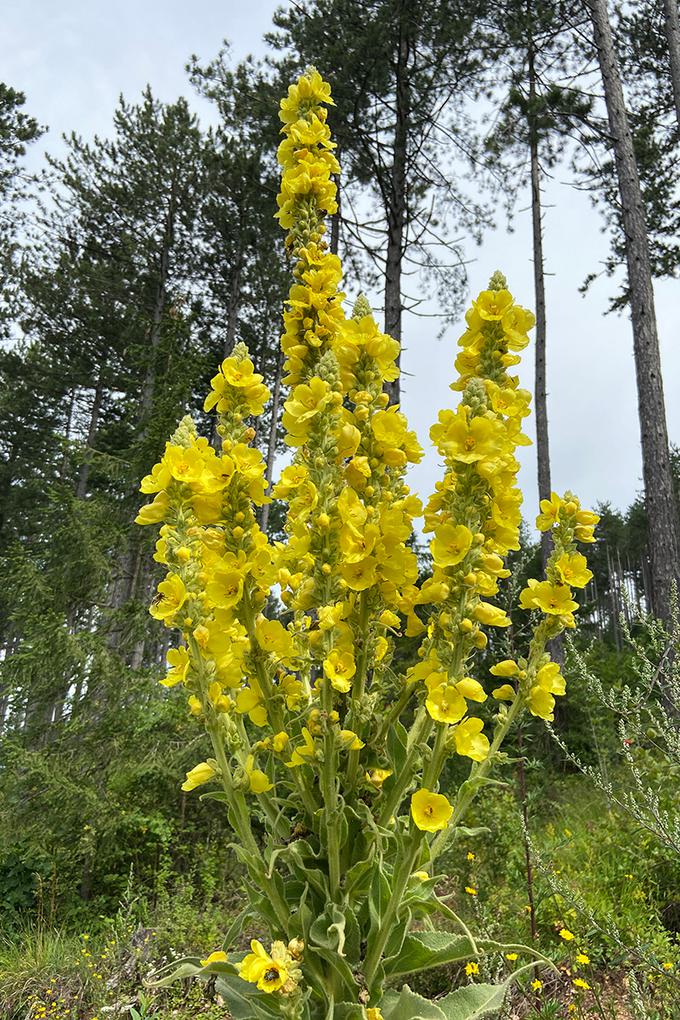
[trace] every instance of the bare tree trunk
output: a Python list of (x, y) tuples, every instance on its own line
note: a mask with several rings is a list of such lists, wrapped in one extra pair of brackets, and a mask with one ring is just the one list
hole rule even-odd
[(140, 412), (141, 421), (146, 423), (152, 409), (156, 382), (158, 348), (160, 343), (162, 322), (167, 300), (167, 287), (170, 265), (170, 254), (174, 240), (176, 209), (176, 190), (174, 180), (171, 187), (160, 252), (157, 291), (152, 314), (151, 327), (149, 333), (149, 361), (143, 385)]
[[(408, 129), (410, 100), (408, 78), (409, 40), (405, 26), (406, 18), (401, 16), (396, 68), (396, 120), (394, 138), (393, 162), (389, 190), (387, 221), (388, 226), (384, 293), (385, 313), (385, 332), (402, 344), (402, 316), (401, 271), (406, 213), (406, 172)], [(384, 385), (392, 404), (400, 401), (400, 383), (398, 379)]]
[[(551, 478), (546, 385), (546, 349), (547, 331), (541, 197), (538, 133), (535, 114), (536, 88), (535, 56), (533, 39), (530, 34), (528, 46), (530, 170), (534, 278), (536, 318), (535, 351), (535, 409), (538, 491), (540, 500), (549, 499), (551, 492)], [(552, 548), (550, 531), (541, 533), (541, 553), (544, 570)], [(529, 19), (532, 14), (528, 6)]]
[(614, 45), (606, 0), (585, 0), (591, 16), (602, 77), (610, 131), (612, 135), (625, 238), (637, 384), (646, 508), (648, 519), (653, 611), (664, 620), (670, 621), (670, 594), (672, 582), (679, 577), (679, 558), (678, 521), (673, 489), (657, 326), (656, 321), (646, 217), (618, 63)]
[[(272, 403), (271, 420), (268, 444), (266, 470), (267, 492), (269, 493), (271, 486), (275, 461), (278, 418), (278, 414), (284, 358), (282, 350), (278, 356), (276, 373), (272, 397)], [(268, 529), (269, 512), (270, 504), (266, 504), (262, 506), (260, 526), (262, 531), (266, 534)]]
[(664, 27), (669, 49), (670, 70), (676, 116), (678, 127), (680, 127), (680, 19), (677, 0), (664, 0)]
[(80, 469), (76, 492), (77, 500), (83, 500), (86, 496), (90, 469), (89, 453), (94, 447), (98, 427), (103, 395), (103, 368), (100, 368), (90, 415), (86, 445), (86, 449)]

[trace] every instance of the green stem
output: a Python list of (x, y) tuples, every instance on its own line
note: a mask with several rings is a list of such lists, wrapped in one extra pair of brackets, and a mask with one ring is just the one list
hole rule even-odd
[[(369, 617), (368, 596), (366, 590), (361, 594), (358, 631), (361, 643), (361, 649), (357, 662), (357, 671), (352, 686), (351, 701), (346, 723), (347, 728), (354, 730), (360, 736), (360, 730), (363, 728), (358, 718), (357, 710), (364, 693), (368, 667), (368, 639)], [(347, 765), (347, 791), (353, 790), (356, 785), (360, 759), (361, 749), (349, 751)]]
[(410, 744), (404, 764), (395, 780), (394, 785), (387, 796), (378, 819), (378, 824), (382, 826), (386, 825), (397, 810), (410, 783), (416, 770), (419, 759), (421, 742), (429, 737), (433, 722), (426, 710), (422, 707), (418, 713), (410, 734)]
[(410, 835), (411, 847), (407, 851), (401, 863), (400, 869), (395, 879), (385, 914), (381, 919), (381, 923), (364, 963), (364, 972), (366, 983), (370, 991), (376, 975), (384, 949), (391, 934), (393, 925), (400, 909), (404, 893), (414, 869), (414, 865), (420, 853), (421, 847), (422, 834), (412, 823)]
[(394, 723), (398, 720), (416, 688), (417, 682), (409, 683), (407, 682), (397, 700), (393, 703), (392, 707), (384, 720), (376, 738), (376, 744), (379, 745), (384, 741)]
[[(324, 812), (331, 898), (336, 903), (339, 894), (340, 882), (340, 860), (339, 827), (337, 823), (338, 803), (336, 777), (336, 757), (335, 734), (328, 718), (324, 738), (324, 760), (320, 774), (320, 782), (324, 807)], [(329, 679), (325, 676), (322, 687), (322, 704), (327, 717), (330, 712), (332, 707), (332, 687)]]

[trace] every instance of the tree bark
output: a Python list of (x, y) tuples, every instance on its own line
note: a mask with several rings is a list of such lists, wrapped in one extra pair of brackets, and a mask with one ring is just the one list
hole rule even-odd
[[(406, 173), (408, 130), (410, 110), (410, 99), (408, 77), (408, 64), (410, 48), (405, 17), (401, 16), (396, 63), (396, 85), (395, 89), (396, 115), (393, 150), (393, 162), (389, 185), (387, 216), (387, 243), (384, 296), (385, 310), (385, 332), (402, 344), (402, 316), (401, 271), (406, 213)], [(398, 403), (400, 399), (400, 382), (398, 377), (395, 381), (384, 384), (391, 403)]]
[(82, 500), (86, 497), (90, 468), (89, 451), (93, 450), (98, 427), (103, 395), (103, 368), (100, 369), (91, 409), (84, 458), (80, 468), (76, 492), (76, 499)]
[(669, 50), (669, 58), (671, 79), (677, 123), (680, 129), (680, 18), (677, 0), (664, 0), (664, 28)]
[(610, 131), (613, 141), (625, 239), (637, 385), (646, 509), (648, 521), (653, 612), (665, 621), (670, 621), (670, 595), (672, 583), (678, 580), (679, 566), (678, 516), (674, 498), (660, 357), (645, 210), (617, 57), (614, 46), (606, 0), (585, 0), (591, 17), (603, 84)]
[[(529, 96), (529, 124), (531, 197), (533, 256), (536, 320), (535, 347), (535, 414), (538, 485), (539, 500), (550, 499), (551, 482), (546, 383), (546, 351), (547, 331), (545, 286), (538, 132), (536, 122), (536, 80), (534, 43), (530, 33), (528, 47)], [(544, 570), (552, 548), (550, 532), (542, 532), (541, 537), (541, 551)]]

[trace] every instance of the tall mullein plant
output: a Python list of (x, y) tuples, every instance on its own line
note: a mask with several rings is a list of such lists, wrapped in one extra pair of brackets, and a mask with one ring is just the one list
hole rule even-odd
[[(214, 978), (234, 1017), (387, 1020), (478, 1016), (499, 1006), (522, 965), (501, 985), (470, 983), (431, 1004), (402, 984), (408, 975), (447, 963), (468, 961), (471, 975), (479, 958), (509, 948), (477, 938), (438, 895), (437, 859), (500, 764), (503, 738), (525, 711), (549, 721), (566, 683), (546, 651), (549, 640), (575, 623), (573, 589), (585, 586), (591, 574), (576, 542), (591, 542), (596, 519), (569, 493), (542, 503), (538, 527), (552, 531), (554, 548), (544, 580), (531, 580), (520, 599), (536, 625), (525, 657), (495, 664), (488, 682), (475, 667), (475, 654), (486, 646), (488, 627), (509, 627), (510, 619), (493, 603), (509, 551), (519, 547), (520, 504), (515, 453), (530, 399), (509, 370), (518, 362), (534, 317), (515, 304), (500, 273), (472, 305), (456, 362), (458, 407), (441, 411), (430, 433), (446, 469), (425, 508), (405, 483), (405, 470), (423, 454), (400, 409), (388, 405), (383, 385), (395, 378), (398, 343), (380, 332), (362, 295), (347, 318), (340, 289), (341, 264), (325, 243), (325, 218), (336, 210), (335, 175), (339, 170), (325, 117), (331, 89), (313, 68), (299, 79), (282, 102), (280, 225), (285, 229), (294, 278), (284, 313), (283, 349), (289, 392), (282, 420), (293, 455), (271, 495), (287, 502), (286, 542), (272, 544), (258, 527), (256, 512), (269, 498), (250, 420), (260, 414), (270, 396), (242, 343), (221, 365), (205, 405), (218, 414), (219, 453), (184, 418), (141, 489), (155, 498), (140, 511), (139, 524), (161, 524), (156, 559), (168, 568), (150, 612), (181, 635), (162, 684), (185, 688), (189, 710), (208, 735), (211, 753), (188, 773), (183, 790), (199, 788), (229, 814), (235, 851), (245, 870), (244, 908), (226, 933), (223, 948), (183, 963), (166, 981), (189, 975)], [(431, 538), (432, 575), (420, 585), (412, 547), (413, 519), (422, 515)], [(402, 634), (421, 638), (418, 663), (399, 676), (393, 665), (395, 643)], [(440, 790), (441, 771), (451, 754), (470, 760), (470, 774), (457, 790)], [(239, 946), (245, 924), (263, 934), (245, 953)], [(447, 931), (433, 929), (438, 914)]]

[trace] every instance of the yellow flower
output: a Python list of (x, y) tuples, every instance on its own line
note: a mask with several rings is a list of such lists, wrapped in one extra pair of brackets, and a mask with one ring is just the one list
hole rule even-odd
[(208, 762), (202, 762), (186, 773), (186, 779), (181, 788), (183, 791), (188, 792), (210, 781), (216, 774), (215, 770)]
[(477, 975), (479, 972), (479, 964), (473, 961), (471, 961), (466, 964), (465, 971), (467, 976)]
[(469, 851), (466, 856), (467, 861), (473, 861), (476, 859), (476, 855), (473, 852)]
[(172, 573), (158, 585), (158, 595), (150, 607), (149, 612), (157, 620), (170, 621), (184, 604), (187, 598), (187, 592), (184, 584), (179, 575)]
[(223, 951), (214, 951), (206, 958), (200, 961), (202, 967), (208, 966), (212, 963), (223, 962), (228, 962), (228, 955)]
[(356, 666), (354, 658), (351, 652), (334, 649), (324, 661), (324, 672), (331, 682), (333, 688), (343, 693), (347, 693), (351, 687), (351, 678), (356, 674)]
[(472, 532), (464, 525), (443, 524), (435, 531), (435, 537), (430, 544), (434, 563), (441, 568), (456, 566), (465, 558), (472, 544)]
[(671, 971), (674, 969), (674, 965), (671, 961), (667, 961), (662, 963), (662, 968), (666, 971)]
[(483, 728), (483, 721), (478, 718), (471, 717), (460, 723), (454, 730), (454, 739), (456, 751), (459, 755), (470, 757), (473, 761), (484, 761), (488, 755), (490, 745), (486, 736), (481, 732)]
[(486, 626), (509, 627), (511, 622), (504, 610), (489, 603), (481, 602), (474, 608), (474, 615), (476, 620)]
[(536, 519), (536, 526), (538, 530), (543, 532), (551, 529), (558, 521), (562, 505), (562, 500), (557, 494), (552, 492), (549, 500), (540, 500), (540, 507), (541, 512)]
[(535, 991), (539, 991), (542, 989), (543, 985), (542, 981), (539, 979), (534, 979), (531, 983), (531, 988)]
[(518, 958), (518, 954), (513, 952), (509, 953), (506, 953), (505, 956), (506, 959), (511, 962), (515, 962)]
[(591, 986), (590, 986), (588, 982), (581, 978), (574, 978), (572, 984), (577, 988), (585, 990), (589, 990)]
[(380, 789), (385, 781), (393, 774), (392, 770), (375, 767), (367, 770), (365, 774), (366, 780), (377, 789)]
[(268, 776), (261, 770), (254, 767), (254, 756), (251, 754), (246, 757), (245, 770), (249, 783), (249, 789), (251, 793), (258, 794), (264, 793), (273, 789), (273, 785), (270, 781)]
[(576, 963), (583, 965), (588, 965), (590, 962), (590, 958), (584, 952), (579, 952), (575, 958)]
[(349, 750), (359, 750), (365, 746), (365, 744), (352, 730), (344, 729), (340, 731), (339, 736), (344, 749)]
[(478, 895), (478, 890), (475, 888), (470, 886), (466, 886), (465, 889), (466, 894), (467, 894), (474, 897)]
[(288, 970), (282, 963), (274, 960), (266, 951), (261, 943), (256, 940), (251, 940), (251, 953), (247, 955), (242, 962), (236, 965), (240, 977), (244, 980), (257, 985), (260, 990), (269, 993), (275, 992), (285, 984), (288, 978)]
[(430, 433), (431, 439), (445, 455), (458, 462), (466, 464), (472, 464), (485, 459), (496, 459), (504, 453), (507, 445), (505, 432), (500, 422), (486, 417), (475, 417), (468, 421), (467, 413), (461, 405), (458, 412), (440, 411), (438, 423), (432, 426)]
[(516, 691), (510, 684), (505, 684), (492, 690), (492, 697), (497, 700), (502, 701), (513, 701), (516, 696)]
[(587, 559), (581, 554), (576, 552), (570, 554), (564, 553), (555, 561), (555, 566), (560, 578), (564, 583), (579, 588), (584, 588), (593, 577), (592, 571), (587, 568)]
[(188, 672), (190, 662), (188, 652), (185, 646), (181, 646), (175, 649), (170, 649), (167, 653), (166, 658), (169, 666), (171, 667), (165, 678), (160, 681), (163, 686), (172, 687), (185, 680)]
[(293, 749), (290, 762), (286, 763), (290, 768), (300, 765), (310, 764), (309, 760), (314, 758), (316, 753), (316, 746), (309, 730), (304, 726), (302, 732), (304, 743)]
[(428, 881), (431, 877), (427, 871), (420, 870), (413, 873), (413, 877), (417, 879), (422, 882)]
[(572, 600), (570, 587), (565, 584), (553, 584), (548, 581), (539, 582), (530, 578), (527, 587), (520, 594), (520, 604), (522, 608), (527, 609), (537, 608), (549, 615), (567, 615), (578, 609), (578, 603)]
[(420, 831), (435, 832), (446, 828), (453, 812), (453, 808), (445, 796), (430, 791), (426, 789), (421, 789), (411, 796), (411, 813), (415, 824)]
[(473, 307), (482, 320), (494, 322), (500, 321), (503, 317), (510, 309), (513, 303), (513, 297), (507, 289), (491, 290), (482, 291), (473, 302)]
[(495, 676), (506, 678), (518, 676), (520, 671), (519, 667), (515, 661), (510, 659), (506, 659), (496, 664), (490, 669), (490, 673)]
[(367, 1020), (383, 1020), (383, 1015), (379, 1007), (372, 1007), (366, 1009), (367, 1016)]
[(467, 706), (465, 699), (453, 685), (443, 684), (430, 691), (426, 701), (426, 707), (429, 714), (435, 721), (452, 724), (458, 722), (466, 714)]
[(572, 941), (575, 937), (573, 933), (566, 928), (562, 928), (559, 933), (559, 936), (565, 941)]

